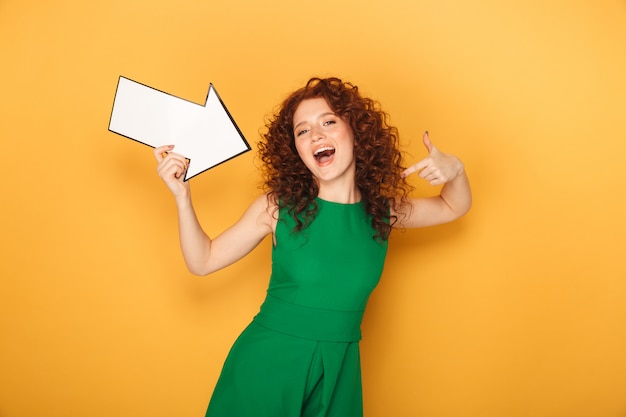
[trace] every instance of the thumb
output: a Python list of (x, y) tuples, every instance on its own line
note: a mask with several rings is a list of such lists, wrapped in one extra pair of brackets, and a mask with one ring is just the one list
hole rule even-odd
[(429, 154), (433, 153), (436, 149), (434, 145), (429, 138), (429, 134), (428, 131), (426, 131), (423, 136), (423, 142), (429, 153)]

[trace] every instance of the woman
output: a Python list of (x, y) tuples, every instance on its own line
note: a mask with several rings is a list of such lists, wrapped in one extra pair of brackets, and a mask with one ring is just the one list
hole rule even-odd
[[(270, 234), (273, 238), (272, 273), (266, 299), (257, 315), (236, 341), (227, 358), (206, 414), (211, 417), (315, 416), (338, 417), (363, 416), (359, 351), (360, 324), (367, 301), (381, 275), (391, 229), (429, 226), (451, 221), (465, 214), (471, 206), (471, 192), (462, 162), (454, 156), (440, 152), (425, 133), (423, 140), (429, 154), (427, 158), (405, 169), (398, 148), (397, 129), (388, 125), (386, 115), (375, 101), (361, 96), (357, 87), (336, 78), (314, 78), (287, 98), (280, 110), (267, 124), (267, 132), (258, 148), (263, 162), (266, 192), (255, 200), (236, 223), (214, 239), (208, 237), (199, 223), (192, 205), (189, 184), (183, 180), (188, 161), (169, 146), (155, 148), (159, 174), (174, 195), (177, 205), (181, 247), (187, 267), (194, 274), (207, 275), (240, 260)], [(404, 177), (415, 172), (433, 185), (443, 185), (439, 197), (409, 198), (410, 187)]]

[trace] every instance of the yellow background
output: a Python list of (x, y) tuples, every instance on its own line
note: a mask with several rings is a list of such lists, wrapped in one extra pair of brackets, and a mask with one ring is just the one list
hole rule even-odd
[[(626, 2), (622, 0), (404, 1), (155, 1), (1, 0), (0, 5), (0, 137), (2, 141), (2, 230), (0, 314), (0, 416), (202, 416), (229, 346), (259, 308), (270, 272), (270, 241), (237, 264), (206, 279), (187, 274), (178, 249), (174, 203), (156, 174), (151, 149), (107, 131), (117, 79), (121, 75), (201, 104), (212, 81), (254, 149), (265, 119), (286, 95), (314, 75), (336, 75), (355, 82), (364, 93), (379, 100), (392, 117), (412, 162), (426, 155), (419, 138), (425, 129), (442, 150), (457, 153), (466, 163), (476, 198), (472, 213), (455, 224), (394, 234), (382, 282), (372, 297), (363, 326), (362, 356), (366, 416), (491, 417), (626, 417), (626, 173)], [(259, 191), (258, 161), (251, 152), (192, 180), (196, 207), (208, 233), (215, 234), (234, 221)], [(415, 177), (416, 195), (437, 192)]]

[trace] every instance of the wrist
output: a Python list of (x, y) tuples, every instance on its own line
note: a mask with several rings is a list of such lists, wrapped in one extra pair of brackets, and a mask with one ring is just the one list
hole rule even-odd
[(456, 173), (456, 174), (455, 178), (463, 176), (465, 173), (464, 165), (462, 161), (456, 157), (455, 158), (457, 162)]
[(463, 163), (459, 161), (459, 167), (457, 176), (461, 176), (465, 175), (464, 163), (463, 165)]
[(182, 208), (187, 207), (192, 205), (191, 199), (191, 195), (189, 191), (189, 189), (185, 190), (179, 194), (175, 194), (175, 199), (176, 205), (180, 208)]

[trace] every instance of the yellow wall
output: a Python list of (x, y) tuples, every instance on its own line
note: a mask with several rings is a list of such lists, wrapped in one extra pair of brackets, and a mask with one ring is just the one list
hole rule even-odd
[[(420, 134), (428, 128), (436, 145), (463, 157), (474, 185), (474, 211), (455, 224), (394, 235), (382, 283), (373, 296), (363, 326), (362, 351), (366, 416), (491, 417), (622, 417), (626, 415), (626, 173), (626, 4), (623, 0), (583, 1), (560, 0), (468, 1), (389, 0), (381, 2), (322, 0), (315, 2), (214, 0), (0, 1), (0, 137), (2, 141), (2, 244), (0, 274), (0, 416), (201, 416), (228, 348), (261, 303), (270, 270), (268, 241), (238, 264), (203, 280), (187, 274), (179, 253), (173, 200), (157, 177), (150, 149), (107, 131), (116, 82), (120, 74), (195, 102), (203, 102), (212, 81), (250, 142), (256, 144), (264, 119), (285, 96), (313, 75), (336, 75), (353, 81), (388, 109), (414, 162), (425, 155)], [(234, 221), (259, 190), (253, 151), (192, 180), (196, 206), (208, 232), (215, 234)], [(418, 194), (435, 192), (415, 179)]]

